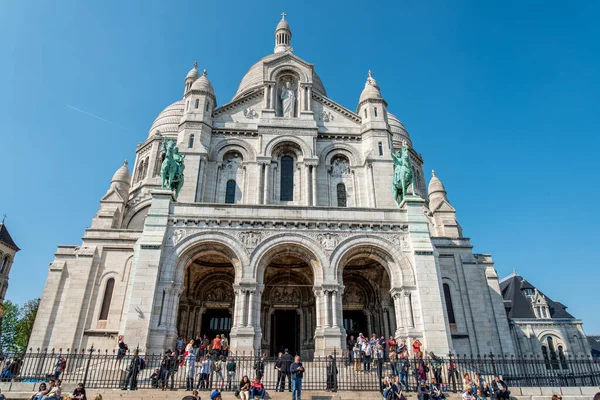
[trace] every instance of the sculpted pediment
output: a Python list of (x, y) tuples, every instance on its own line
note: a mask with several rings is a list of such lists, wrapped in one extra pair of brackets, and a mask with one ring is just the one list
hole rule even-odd
[(227, 109), (222, 111), (214, 118), (214, 122), (219, 123), (229, 123), (256, 124), (258, 121), (264, 104), (262, 95), (258, 96), (249, 96), (248, 98), (237, 101), (228, 105)]
[(111, 187), (101, 200), (101, 202), (111, 202), (122, 203), (125, 201), (118, 191), (112, 187)]
[(300, 81), (303, 83), (313, 83), (313, 72), (314, 68), (313, 64), (308, 63), (291, 53), (286, 53), (282, 56), (269, 61), (265, 61), (263, 65), (264, 67), (264, 79), (270, 81), (275, 81), (279, 71), (290, 69), (298, 73), (300, 77)]

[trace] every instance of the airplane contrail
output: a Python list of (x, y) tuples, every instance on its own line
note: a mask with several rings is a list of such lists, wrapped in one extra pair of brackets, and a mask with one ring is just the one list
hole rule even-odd
[(122, 126), (112, 122), (108, 120), (93, 114), (81, 109), (75, 107), (68, 104), (64, 105), (69, 108), (84, 114), (107, 123), (117, 126), (123, 129), (127, 130), (126, 128)]

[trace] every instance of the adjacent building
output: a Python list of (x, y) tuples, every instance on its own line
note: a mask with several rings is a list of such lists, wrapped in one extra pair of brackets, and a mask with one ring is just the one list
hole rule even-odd
[(9, 282), (9, 276), (16, 253), (20, 250), (12, 238), (5, 224), (4, 219), (0, 224), (0, 304), (4, 302)]

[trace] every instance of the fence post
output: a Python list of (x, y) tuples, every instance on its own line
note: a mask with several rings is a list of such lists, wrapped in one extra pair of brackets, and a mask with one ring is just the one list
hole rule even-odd
[(93, 350), (93, 346), (92, 346), (89, 351), (89, 356), (86, 365), (86, 367), (83, 380), (83, 386), (86, 387), (87, 379), (90, 365), (94, 349)]
[(490, 352), (490, 358), (491, 362), (492, 370), (493, 375), (495, 376), (497, 375), (496, 366), (494, 360), (494, 356), (492, 352)]

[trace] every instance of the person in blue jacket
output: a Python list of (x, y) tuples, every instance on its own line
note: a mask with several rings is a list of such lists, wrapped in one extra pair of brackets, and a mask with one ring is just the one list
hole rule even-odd
[(292, 400), (301, 400), (301, 392), (303, 375), (305, 370), (300, 360), (300, 356), (296, 355), (294, 359), (294, 363), (291, 364), (290, 370), (292, 382)]

